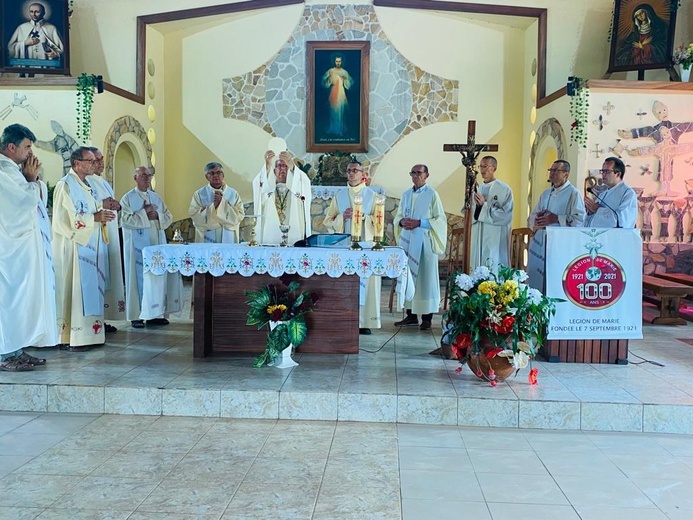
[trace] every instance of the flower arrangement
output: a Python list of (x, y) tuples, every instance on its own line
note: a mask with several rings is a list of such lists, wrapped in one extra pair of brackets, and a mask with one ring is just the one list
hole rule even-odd
[(299, 293), (300, 283), (291, 280), (286, 290), (274, 285), (263, 286), (258, 292), (246, 291), (248, 309), (246, 325), (257, 325), (259, 330), (272, 322), (278, 322), (268, 333), (265, 352), (254, 360), (254, 367), (259, 368), (275, 360), (284, 349), (291, 346), (298, 347), (306, 340), (308, 330), (304, 315), (311, 311), (318, 299), (317, 294), (306, 291)]
[[(497, 376), (499, 368), (493, 369), (494, 364), (504, 370), (507, 376), (530, 364), (538, 349), (543, 343), (545, 332), (551, 316), (555, 314), (555, 303), (562, 300), (547, 297), (525, 283), (528, 277), (524, 271), (500, 266), (496, 276), (485, 266), (478, 266), (471, 275), (457, 274), (452, 285), (449, 307), (443, 317), (443, 327), (450, 342), (452, 351), (461, 363), (467, 363), (477, 376), (488, 380), (493, 387), (501, 378)], [(532, 368), (529, 376), (530, 384), (536, 384), (538, 369)]]
[(674, 64), (681, 65), (683, 69), (690, 69), (693, 62), (693, 43), (689, 43), (686, 47), (682, 44), (674, 50), (672, 60)]

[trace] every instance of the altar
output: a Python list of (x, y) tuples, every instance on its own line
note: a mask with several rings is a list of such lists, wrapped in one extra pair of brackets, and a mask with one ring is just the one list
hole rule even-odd
[(204, 357), (214, 352), (259, 353), (264, 351), (267, 331), (246, 325), (245, 291), (255, 291), (264, 285), (288, 283), (288, 278), (298, 278), (302, 290), (315, 291), (320, 298), (313, 312), (307, 315), (309, 334), (299, 352), (358, 354), (358, 334), (359, 280), (373, 275), (397, 279), (397, 297), (400, 306), (413, 295), (414, 287), (405, 252), (400, 247), (386, 247), (384, 251), (371, 251), (364, 242), (362, 252), (341, 248), (305, 248), (196, 243), (150, 246), (143, 249), (143, 295), (141, 319), (150, 319), (159, 315), (165, 299), (164, 284), (157, 283), (157, 278), (168, 273), (179, 273), (185, 276), (194, 276), (193, 306), (194, 328), (193, 357)]

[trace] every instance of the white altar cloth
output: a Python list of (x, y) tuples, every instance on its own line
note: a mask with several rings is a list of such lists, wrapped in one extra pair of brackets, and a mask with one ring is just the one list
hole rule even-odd
[(247, 277), (256, 274), (267, 274), (276, 277), (286, 274), (298, 274), (305, 278), (315, 275), (327, 275), (334, 278), (344, 275), (357, 275), (365, 279), (373, 275), (397, 279), (397, 300), (400, 308), (413, 297), (414, 287), (405, 252), (400, 247), (386, 247), (384, 251), (372, 251), (363, 243), (364, 249), (360, 251), (338, 248), (304, 248), (265, 246), (250, 247), (244, 244), (223, 244), (196, 243), (192, 244), (170, 244), (144, 247), (143, 255), (144, 286), (141, 319), (150, 319), (159, 315), (165, 296), (164, 291), (165, 285), (159, 281), (162, 274), (179, 272), (187, 277), (196, 273), (209, 273), (214, 276), (237, 273)]

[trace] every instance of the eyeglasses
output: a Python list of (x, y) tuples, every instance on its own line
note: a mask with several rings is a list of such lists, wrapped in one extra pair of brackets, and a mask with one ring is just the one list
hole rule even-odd
[(562, 172), (566, 172), (566, 170), (564, 169), (555, 168), (551, 168), (547, 170), (549, 173)]
[(428, 172), (422, 171), (410, 171), (409, 174), (411, 176), (420, 176)]
[(76, 159), (76, 161), (82, 162), (86, 162), (94, 164), (95, 163), (99, 162), (99, 161), (95, 159), (91, 160), (87, 159)]
[(599, 172), (600, 174), (605, 175), (611, 173), (615, 173), (615, 170), (611, 169), (600, 169)]
[(355, 173), (364, 171), (362, 169), (352, 168), (347, 168), (346, 171), (348, 173)]
[(212, 176), (220, 176), (224, 175), (224, 172), (222, 171), (211, 171), (207, 172), (207, 175)]

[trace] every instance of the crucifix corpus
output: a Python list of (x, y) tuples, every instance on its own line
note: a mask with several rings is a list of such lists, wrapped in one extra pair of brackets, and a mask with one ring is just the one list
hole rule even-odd
[(475, 143), (475, 129), (476, 121), (468, 120), (468, 132), (467, 143), (463, 144), (443, 144), (443, 152), (459, 152), (462, 156), (461, 160), (466, 169), (464, 209), (463, 264), (462, 268), (464, 272), (469, 272), (470, 268), (471, 236), (472, 212), (472, 198), (477, 186), (476, 180), (476, 176), (478, 172), (476, 163), (478, 156), (481, 152), (495, 152), (499, 149), (498, 145), (492, 144), (483, 144), (479, 145)]

